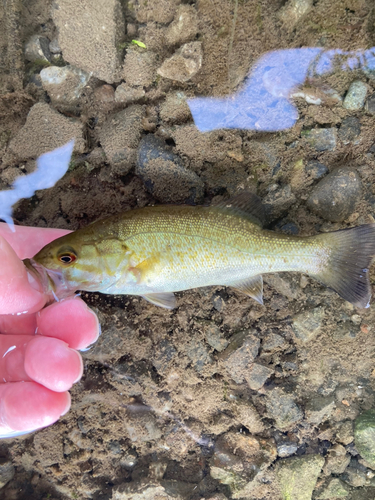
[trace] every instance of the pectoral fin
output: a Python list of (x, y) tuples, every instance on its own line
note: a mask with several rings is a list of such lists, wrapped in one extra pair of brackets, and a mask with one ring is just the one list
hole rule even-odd
[(261, 275), (257, 275), (238, 282), (227, 283), (227, 285), (236, 289), (248, 295), (254, 299), (263, 306), (263, 280)]
[(167, 309), (172, 309), (176, 307), (176, 299), (173, 293), (152, 293), (144, 295), (142, 297), (151, 303), (157, 306), (166, 308)]

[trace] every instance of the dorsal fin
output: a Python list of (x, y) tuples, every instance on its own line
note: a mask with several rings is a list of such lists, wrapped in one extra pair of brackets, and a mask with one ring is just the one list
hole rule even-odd
[(229, 212), (233, 214), (236, 214), (242, 217), (246, 217), (259, 226), (263, 227), (265, 220), (265, 214), (263, 205), (259, 197), (256, 195), (247, 191), (243, 191), (238, 194), (233, 196), (227, 200), (214, 204), (213, 206)]

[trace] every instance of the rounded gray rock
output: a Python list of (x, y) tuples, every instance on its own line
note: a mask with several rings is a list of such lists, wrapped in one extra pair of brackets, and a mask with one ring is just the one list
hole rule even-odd
[(138, 158), (136, 170), (136, 174), (142, 179), (147, 190), (159, 200), (165, 203), (196, 203), (202, 201), (204, 188), (203, 182), (198, 175), (194, 172), (185, 168), (180, 157), (167, 150), (165, 143), (160, 139), (150, 134), (146, 136), (141, 140), (138, 152)]
[(329, 174), (323, 179), (319, 183), (313, 190), (307, 201), (307, 205), (310, 210), (324, 219), (334, 222), (344, 221), (354, 211), (356, 203), (361, 195), (361, 180), (359, 174), (354, 168), (346, 167), (342, 167)]

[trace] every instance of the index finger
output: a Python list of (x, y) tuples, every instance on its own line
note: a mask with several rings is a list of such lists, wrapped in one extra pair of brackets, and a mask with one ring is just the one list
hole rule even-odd
[(14, 226), (15, 231), (13, 232), (6, 223), (0, 223), (0, 234), (10, 245), (20, 259), (31, 258), (44, 246), (57, 238), (69, 233), (71, 231), (60, 229), (39, 228), (23, 226)]

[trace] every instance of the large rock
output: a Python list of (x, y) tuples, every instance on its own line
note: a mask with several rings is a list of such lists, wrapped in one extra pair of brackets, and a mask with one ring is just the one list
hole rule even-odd
[(4, 487), (10, 480), (12, 480), (15, 474), (15, 468), (11, 461), (6, 461), (5, 459), (1, 459), (3, 460), (0, 460), (0, 489)]
[(355, 445), (358, 451), (364, 459), (368, 462), (371, 467), (375, 467), (375, 409), (371, 409), (363, 413), (356, 419), (355, 424)]
[(198, 31), (198, 18), (196, 8), (192, 5), (186, 5), (184, 4), (179, 6), (173, 21), (168, 27), (166, 34), (167, 43), (172, 46), (182, 44), (190, 41), (194, 39)]
[(256, 357), (258, 355), (260, 343), (259, 339), (253, 335), (248, 335), (245, 339), (241, 347), (240, 347), (231, 353), (231, 344), (224, 353), (225, 358), (224, 364), (230, 377), (238, 384), (243, 383), (247, 377), (249, 368)]
[(51, 108), (48, 104), (42, 103), (36, 103), (30, 110), (25, 124), (9, 144), (9, 149), (20, 159), (25, 160), (31, 158), (36, 158), (45, 153), (53, 150), (65, 144), (75, 137), (75, 142), (74, 151), (83, 153), (85, 145), (83, 137), (83, 125), (80, 120), (66, 117)]
[(150, 51), (146, 51), (138, 47), (132, 47), (128, 49), (125, 57), (123, 69), (123, 77), (128, 85), (146, 87), (150, 86), (156, 78), (156, 54)]
[(162, 66), (156, 71), (162, 77), (181, 82), (186, 82), (195, 76), (201, 68), (203, 55), (202, 48), (202, 42), (191, 42), (184, 45), (173, 54), (173, 56), (163, 62)]
[(307, 455), (305, 456), (282, 459), (278, 464), (276, 473), (280, 483), (281, 495), (284, 500), (311, 500), (313, 491), (315, 487), (317, 480), (324, 463), (324, 458), (319, 455)]
[(109, 161), (114, 168), (116, 173), (122, 175), (126, 175), (136, 162), (137, 148), (141, 138), (142, 123), (142, 119), (145, 115), (145, 109), (139, 105), (133, 105), (111, 116), (103, 125), (99, 134), (100, 142)]
[(266, 402), (267, 414), (268, 417), (275, 420), (275, 427), (280, 430), (286, 430), (291, 428), (304, 417), (300, 408), (295, 402), (293, 397), (279, 388), (274, 388), (269, 394)]
[(348, 167), (342, 167), (329, 174), (323, 179), (319, 183), (313, 190), (307, 201), (307, 205), (310, 210), (325, 219), (334, 222), (339, 222), (345, 220), (354, 211), (355, 206), (361, 195), (361, 179), (356, 169)]
[(53, 5), (52, 14), (53, 20), (58, 29), (59, 34), (58, 41), (63, 53), (64, 60), (77, 67), (88, 72), (92, 72), (94, 76), (109, 83), (120, 81), (121, 57), (120, 47), (125, 35), (125, 29), (121, 5), (118, 0), (79, 0), (56, 0)]
[(136, 173), (143, 181), (147, 190), (158, 199), (163, 202), (168, 203), (174, 202), (195, 203), (201, 201), (203, 197), (203, 182), (194, 172), (185, 168), (181, 160), (178, 156), (167, 150), (164, 141), (152, 135), (147, 135), (142, 140), (139, 147)]
[(295, 335), (300, 341), (304, 343), (309, 341), (316, 337), (320, 331), (323, 322), (324, 316), (324, 307), (317, 307), (311, 310), (302, 312), (294, 316), (292, 322), (292, 327), (294, 331)]

